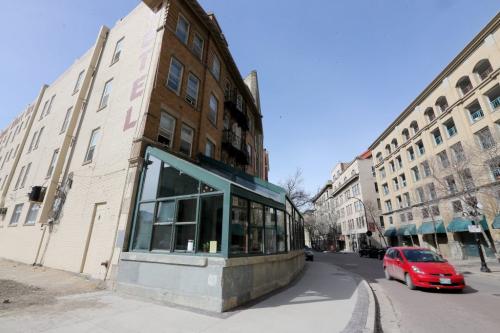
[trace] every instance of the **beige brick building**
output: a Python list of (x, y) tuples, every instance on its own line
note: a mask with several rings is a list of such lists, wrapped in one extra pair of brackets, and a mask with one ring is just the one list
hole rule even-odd
[(468, 225), (472, 224), (472, 218), (466, 215), (476, 199), (481, 204), (484, 215), (482, 241), (487, 255), (493, 256), (500, 237), (498, 230), (499, 199), (498, 182), (500, 173), (498, 143), (500, 127), (500, 87), (499, 83), (500, 65), (500, 15), (497, 15), (452, 61), (384, 131), (369, 148), (373, 151), (373, 159), (386, 228), (386, 235), (392, 244), (423, 245), (436, 247), (436, 239), (442, 254), (456, 258), (474, 257), (478, 255), (473, 236), (468, 230)]
[[(258, 296), (288, 282), (302, 267), (301, 243), (302, 217), (287, 200), (283, 189), (266, 182), (269, 158), (263, 146), (263, 131), (257, 73), (253, 71), (243, 80), (228, 49), (228, 44), (214, 15), (207, 14), (195, 0), (144, 1), (112, 28), (102, 27), (93, 46), (53, 83), (42, 87), (39, 95), (0, 135), (0, 257), (31, 264), (37, 264), (85, 274), (93, 278), (117, 280), (119, 259), (145, 242), (151, 246), (139, 249), (142, 256), (138, 262), (176, 266), (185, 259), (185, 279), (191, 281), (193, 266), (203, 280), (197, 301), (187, 296), (193, 289), (188, 284), (185, 290), (163, 285), (153, 287), (169, 295), (169, 301), (221, 311)], [(246, 288), (234, 283), (245, 296), (221, 291), (223, 279), (231, 279), (221, 270), (215, 273), (210, 263), (201, 272), (197, 263), (207, 261), (207, 252), (220, 269), (232, 263), (223, 259), (236, 254), (236, 248), (240, 256), (277, 254), (273, 260), (253, 258), (252, 264), (235, 265), (248, 270), (286, 260), (291, 266), (283, 265), (269, 281), (255, 279)], [(189, 193), (194, 199), (186, 203), (182, 198), (155, 199), (153, 212), (145, 227), (142, 205), (153, 169), (159, 171), (163, 172), (158, 193), (180, 179), (173, 187), (176, 194), (183, 193), (195, 181), (189, 177), (199, 177), (197, 193)], [(122, 279), (125, 284), (148, 285), (143, 281), (129, 281), (134, 255), (128, 255)], [(260, 212), (262, 222), (250, 212), (241, 213), (239, 220), (229, 218), (233, 206), (252, 206), (251, 212)], [(159, 214), (166, 202), (175, 202), (172, 222), (164, 222)], [(177, 171), (170, 181), (163, 173), (176, 167)], [(158, 237), (162, 237), (160, 254), (153, 248)], [(162, 280), (169, 280), (170, 268), (166, 268)], [(183, 279), (183, 273), (176, 269), (176, 279)], [(213, 221), (208, 231), (203, 224)], [(240, 197), (231, 200), (235, 190)], [(187, 225), (186, 216), (193, 216)]]

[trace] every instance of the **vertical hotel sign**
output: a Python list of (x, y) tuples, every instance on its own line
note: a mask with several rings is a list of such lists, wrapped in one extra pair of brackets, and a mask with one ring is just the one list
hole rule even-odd
[(154, 47), (156, 34), (157, 33), (155, 23), (156, 23), (155, 14), (151, 13), (149, 17), (145, 21), (149, 22), (149, 26), (142, 39), (141, 46), (137, 63), (138, 63), (136, 78), (133, 82), (132, 85), (129, 99), (130, 105), (126, 112), (126, 115), (123, 127), (123, 132), (135, 127), (139, 118), (140, 114), (141, 103), (133, 103), (139, 98), (143, 96), (145, 89), (146, 81)]

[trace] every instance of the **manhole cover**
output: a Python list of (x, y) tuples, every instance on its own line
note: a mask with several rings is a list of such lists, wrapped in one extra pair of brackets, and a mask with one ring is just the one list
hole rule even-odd
[(332, 275), (340, 276), (344, 276), (347, 274), (343, 273), (332, 273)]
[(500, 294), (494, 294), (492, 295), (500, 297)]
[(461, 273), (467, 275), (473, 274), (472, 273), (468, 271), (464, 271), (464, 272)]

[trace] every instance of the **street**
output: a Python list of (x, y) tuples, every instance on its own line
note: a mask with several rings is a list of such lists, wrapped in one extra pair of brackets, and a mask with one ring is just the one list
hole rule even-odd
[[(316, 260), (320, 262), (327, 262), (339, 266), (344, 269), (362, 276), (374, 289), (379, 302), (383, 332), (457, 332), (498, 332), (500, 325), (500, 317), (498, 311), (500, 307), (500, 279), (496, 276), (487, 276), (476, 274), (465, 274), (467, 286), (463, 293), (454, 293), (438, 291), (409, 290), (404, 283), (393, 280), (389, 281), (385, 279), (381, 261), (377, 259), (361, 258), (356, 254), (328, 253), (316, 253)], [(397, 322), (388, 323), (386, 319), (391, 318), (391, 310)]]

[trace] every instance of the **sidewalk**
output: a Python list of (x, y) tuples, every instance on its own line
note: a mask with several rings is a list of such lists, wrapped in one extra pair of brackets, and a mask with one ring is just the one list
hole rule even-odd
[[(173, 306), (163, 305), (123, 296), (107, 290), (55, 297), (53, 301), (43, 304), (18, 306), (17, 297), (13, 296), (0, 313), (0, 323), (1, 331), (12, 332), (133, 332), (217, 332), (305, 332), (313, 330), (317, 332), (367, 332), (372, 327), (374, 308), (373, 299), (365, 284), (341, 269), (329, 264), (318, 262), (307, 263), (304, 273), (290, 286), (246, 307), (222, 314), (206, 313)], [(22, 268), (24, 278), (29, 275), (36, 277), (40, 272)], [(8, 279), (0, 269), (0, 280), (8, 281), (16, 276), (15, 272), (10, 272)], [(29, 278), (36, 289), (36, 278)], [(57, 289), (58, 280), (54, 278), (53, 283)], [(6, 283), (1, 283), (0, 294)]]
[(467, 275), (471, 274), (475, 275), (488, 276), (498, 278), (500, 278), (500, 264), (497, 259), (488, 258), (486, 261), (488, 267), (491, 271), (491, 273), (485, 273), (480, 271), (481, 263), (479, 259), (457, 260), (449, 259), (449, 262), (461, 273)]

